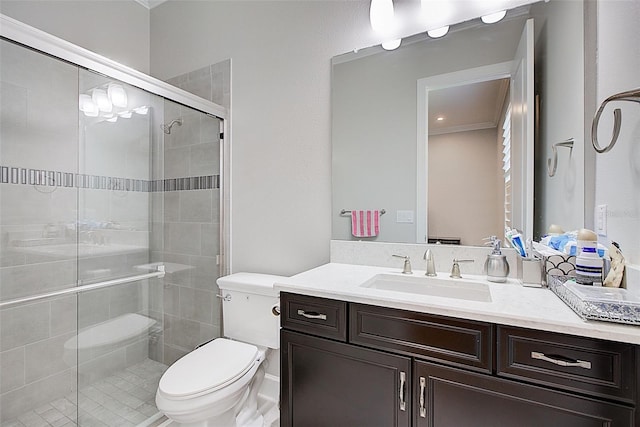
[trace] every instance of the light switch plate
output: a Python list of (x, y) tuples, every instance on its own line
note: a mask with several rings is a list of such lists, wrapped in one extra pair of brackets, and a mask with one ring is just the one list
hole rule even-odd
[(603, 204), (596, 207), (595, 218), (595, 225), (597, 235), (606, 236), (607, 234), (607, 205)]
[(400, 210), (396, 211), (396, 222), (399, 223), (413, 223), (414, 221), (414, 211), (410, 210)]

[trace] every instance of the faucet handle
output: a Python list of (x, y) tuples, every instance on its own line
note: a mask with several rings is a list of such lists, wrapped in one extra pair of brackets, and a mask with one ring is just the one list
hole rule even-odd
[(399, 255), (393, 254), (392, 257), (403, 258), (404, 260), (403, 270), (402, 273), (405, 274), (412, 274), (412, 270), (409, 256)]
[(474, 262), (474, 260), (472, 259), (458, 259), (454, 258), (453, 260), (453, 264), (452, 269), (450, 276), (452, 278), (462, 278), (461, 274), (460, 273), (459, 263)]

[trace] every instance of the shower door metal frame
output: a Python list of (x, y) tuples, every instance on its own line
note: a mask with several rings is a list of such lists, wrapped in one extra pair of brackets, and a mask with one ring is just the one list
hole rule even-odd
[(220, 237), (219, 276), (230, 274), (231, 261), (230, 256), (230, 177), (230, 132), (229, 119), (230, 113), (228, 109), (112, 60), (4, 15), (0, 14), (0, 37), (17, 43), (84, 68), (118, 80), (164, 98), (216, 117), (221, 120), (221, 126), (220, 133), (221, 137), (220, 192)]

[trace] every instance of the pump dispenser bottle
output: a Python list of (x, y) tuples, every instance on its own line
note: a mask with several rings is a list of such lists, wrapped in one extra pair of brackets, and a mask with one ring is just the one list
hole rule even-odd
[(510, 271), (510, 268), (505, 255), (501, 253), (501, 241), (495, 236), (488, 237), (490, 241), (489, 243), (493, 248), (492, 252), (487, 257), (484, 267), (485, 272), (487, 275), (487, 280), (493, 282), (497, 282), (501, 283), (506, 281)]

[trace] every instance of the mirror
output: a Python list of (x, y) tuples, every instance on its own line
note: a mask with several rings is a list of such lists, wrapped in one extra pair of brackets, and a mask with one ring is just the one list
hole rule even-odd
[[(512, 141), (526, 133), (533, 137), (534, 92), (529, 93), (529, 107), (523, 108), (522, 89), (512, 85), (519, 68), (514, 67), (522, 34), (526, 32), (527, 20), (533, 17), (535, 26), (536, 89), (546, 109), (541, 117), (550, 117), (555, 107), (577, 111), (564, 126), (541, 121), (548, 129), (539, 129), (538, 136), (544, 138), (539, 145), (549, 145), (564, 138), (563, 132), (572, 133), (571, 137), (580, 138), (584, 129), (583, 107), (575, 105), (584, 99), (576, 92), (585, 90), (574, 85), (575, 74), (584, 75), (584, 61), (575, 60), (576, 46), (582, 46), (583, 27), (565, 25), (563, 15), (582, 20), (582, 2), (552, 2), (534, 4), (511, 10), (503, 21), (492, 25), (482, 24), (479, 19), (452, 26), (449, 33), (440, 39), (431, 39), (423, 33), (404, 39), (398, 50), (386, 51), (376, 46), (338, 56), (332, 59), (332, 238), (339, 240), (362, 240), (351, 234), (350, 210), (371, 209), (386, 210), (380, 218), (379, 236), (365, 239), (380, 242), (425, 243), (431, 238), (466, 245), (481, 245), (483, 236), (504, 234), (505, 216), (511, 215), (511, 226), (524, 230), (528, 237), (534, 235), (534, 229), (545, 227), (545, 212), (536, 207), (534, 220), (534, 173), (537, 198), (546, 198), (546, 193), (538, 191), (545, 179), (534, 164), (533, 142), (512, 145), (511, 154), (512, 179), (505, 204), (505, 184), (501, 153), (503, 119), (509, 102), (513, 105), (510, 123)], [(434, 103), (440, 90), (451, 88), (458, 91), (472, 83), (493, 81), (506, 78), (510, 80), (501, 105), (496, 106), (497, 98), (482, 110), (499, 110), (498, 118), (490, 123), (460, 123), (457, 129), (459, 136), (483, 128), (495, 138), (491, 153), (477, 153), (460, 143), (448, 145), (448, 159), (440, 161), (431, 158), (438, 152), (435, 144), (445, 136), (431, 132), (427, 119), (436, 108)], [(573, 181), (571, 189), (564, 189), (566, 177), (560, 177), (555, 186), (548, 186), (552, 199), (544, 205), (569, 204), (567, 211), (583, 210), (583, 200), (573, 196), (567, 203), (567, 190), (574, 196), (582, 191)], [(570, 85), (576, 94), (564, 92), (563, 96), (575, 101), (574, 105), (544, 103), (562, 85)], [(492, 159), (493, 176), (482, 178), (486, 183), (481, 189), (472, 166), (486, 165)], [(458, 94), (463, 104), (450, 107), (459, 112), (471, 102), (471, 94)], [(495, 213), (480, 212), (481, 205), (493, 209)], [(580, 166), (580, 153), (575, 153), (572, 161)], [(566, 227), (582, 225), (573, 219)], [(561, 214), (554, 217), (554, 223), (562, 222)], [(537, 150), (536, 155), (546, 155), (545, 150)], [(490, 216), (490, 224), (479, 226)], [(566, 173), (576, 173), (575, 166)], [(441, 199), (430, 200), (437, 193)]]

